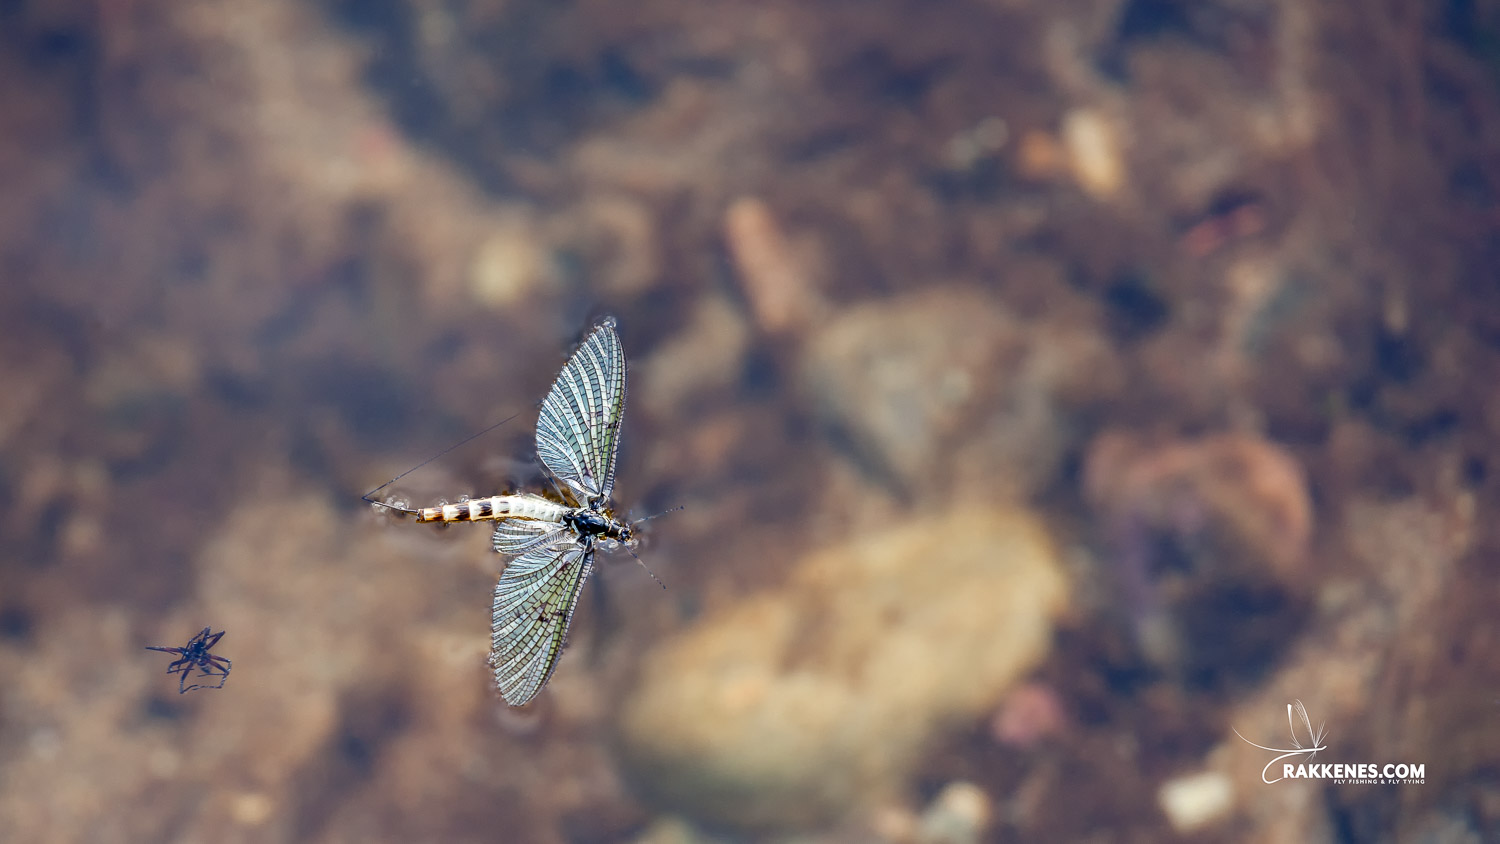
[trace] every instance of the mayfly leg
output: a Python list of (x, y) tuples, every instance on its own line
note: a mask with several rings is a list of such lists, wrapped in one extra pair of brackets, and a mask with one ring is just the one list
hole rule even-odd
[(373, 497), (381, 491), (405, 477), (457, 449), (475, 440), (508, 423), (520, 415), (518, 412), (472, 435), (425, 460), (363, 495), (362, 500), (377, 507), (407, 515), (420, 516), (419, 510), (394, 504), (387, 501), (379, 501)]

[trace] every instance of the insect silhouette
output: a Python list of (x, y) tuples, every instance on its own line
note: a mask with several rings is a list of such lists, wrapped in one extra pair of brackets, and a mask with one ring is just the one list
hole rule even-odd
[(509, 705), (520, 706), (532, 700), (549, 680), (559, 660), (582, 587), (593, 570), (596, 548), (612, 549), (624, 546), (634, 557), (635, 525), (617, 518), (609, 503), (615, 480), (616, 457), (626, 392), (626, 360), (613, 317), (601, 321), (566, 362), (541, 405), (535, 433), (537, 454), (557, 483), (554, 497), (522, 492), (415, 509), (398, 502), (375, 501), (372, 497), (399, 477), (363, 496), (370, 504), (433, 523), (494, 520), (493, 550), (510, 558), (495, 587), (492, 609), (492, 649), (489, 659), (499, 691)]
[[(180, 673), (179, 693), (199, 689), (218, 689), (223, 687), (232, 668), (232, 661), (225, 657), (211, 654), (210, 651), (224, 635), (225, 631), (211, 634), (211, 628), (206, 627), (182, 647), (147, 646), (147, 650), (177, 654), (179, 658), (169, 665), (167, 674)], [(219, 676), (218, 685), (187, 684), (195, 668), (199, 671), (199, 678)]]

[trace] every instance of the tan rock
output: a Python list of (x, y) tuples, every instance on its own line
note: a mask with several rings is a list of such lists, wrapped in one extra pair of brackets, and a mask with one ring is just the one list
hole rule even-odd
[(1044, 656), (1050, 640), (1051, 620), (1067, 600), (1068, 586), (1051, 541), (1041, 524), (1026, 512), (972, 509), (918, 521), (817, 552), (802, 562), (784, 588), (750, 598), (706, 619), (656, 650), (645, 663), (638, 686), (623, 704), (619, 725), (623, 760), (642, 792), (697, 819), (753, 827), (813, 824), (836, 818), (858, 804), (899, 788), (910, 768), (945, 728), (983, 718), (1015, 680)]

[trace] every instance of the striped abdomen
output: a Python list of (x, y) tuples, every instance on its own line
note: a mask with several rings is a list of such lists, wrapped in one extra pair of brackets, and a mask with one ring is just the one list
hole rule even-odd
[(538, 496), (529, 494), (501, 495), (434, 507), (422, 508), (417, 511), (417, 522), (455, 522), (488, 520), (509, 517), (551, 522), (559, 522), (574, 509)]

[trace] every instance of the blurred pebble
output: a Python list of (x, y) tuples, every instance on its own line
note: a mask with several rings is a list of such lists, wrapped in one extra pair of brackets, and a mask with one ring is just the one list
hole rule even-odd
[(914, 812), (904, 806), (892, 805), (884, 805), (872, 809), (868, 821), (869, 829), (876, 839), (887, 844), (909, 844), (916, 841), (920, 831), (919, 819)]
[(981, 161), (998, 153), (1005, 145), (1009, 138), (1009, 127), (1004, 119), (993, 116), (984, 119), (970, 129), (959, 133), (952, 137), (945, 148), (948, 166), (958, 170), (967, 170)]
[(1023, 135), (1018, 146), (1015, 165), (1018, 173), (1024, 178), (1036, 181), (1049, 181), (1068, 173), (1067, 153), (1055, 136), (1039, 130), (1032, 130)]
[(685, 329), (660, 346), (639, 366), (644, 372), (635, 382), (641, 384), (642, 401), (647, 411), (653, 415), (670, 416), (694, 393), (734, 385), (739, 379), (750, 340), (749, 327), (742, 316), (723, 296), (710, 295), (702, 297)]
[(1096, 109), (1080, 108), (1071, 111), (1063, 118), (1062, 138), (1069, 157), (1071, 171), (1082, 189), (1097, 200), (1107, 200), (1119, 194), (1125, 180), (1125, 170), (1119, 130), (1107, 116)]
[(1053, 688), (1041, 683), (1025, 683), (1007, 694), (990, 724), (991, 734), (1000, 744), (1021, 749), (1031, 749), (1044, 740), (1061, 733), (1066, 720), (1062, 704)]
[(106, 534), (103, 524), (92, 512), (83, 512), (71, 515), (66, 521), (60, 533), (57, 551), (61, 559), (77, 559), (99, 553), (106, 548)]
[(1222, 773), (1210, 771), (1176, 778), (1163, 783), (1158, 792), (1158, 801), (1170, 824), (1179, 834), (1190, 834), (1220, 820), (1233, 808), (1234, 792), (1230, 779)]
[(1231, 433), (1157, 445), (1127, 433), (1107, 432), (1094, 439), (1085, 458), (1084, 486), (1091, 504), (1106, 514), (1141, 519), (1152, 527), (1173, 532), (1221, 528), (1284, 579), (1292, 583), (1304, 577), (1300, 569), (1310, 541), (1313, 521), (1312, 502), (1303, 468), (1293, 454), (1253, 434)]
[(1265, 202), (1255, 197), (1245, 197), (1236, 200), (1223, 209), (1216, 209), (1192, 224), (1178, 239), (1178, 246), (1190, 257), (1203, 258), (1232, 243), (1261, 234), (1268, 227), (1268, 213)]
[(1021, 355), (1021, 339), (1016, 322), (987, 298), (971, 291), (941, 291), (898, 300), (867, 304), (844, 311), (813, 339), (806, 352), (802, 378), (824, 416), (846, 431), (887, 471), (894, 471), (903, 481), (912, 482), (931, 472), (939, 446), (961, 431), (974, 406), (1011, 367), (1006, 364)]
[(176, 775), (180, 769), (182, 760), (180, 755), (175, 749), (167, 747), (160, 747), (152, 750), (147, 758), (147, 767), (152, 776), (163, 779), (167, 779)]
[(1283, 631), (1296, 624), (1304, 606), (1298, 598), (1312, 594), (1318, 569), (1305, 565), (1313, 518), (1311, 499), (1299, 462), (1285, 450), (1254, 435), (1234, 433), (1158, 444), (1130, 434), (1105, 431), (1090, 446), (1084, 459), (1084, 492), (1100, 518), (1120, 607), (1131, 622), (1138, 649), (1156, 666), (1194, 673), (1200, 681), (1264, 664), (1287, 641)]
[(475, 300), (491, 308), (500, 309), (512, 307), (536, 295), (539, 289), (549, 286), (554, 280), (552, 264), (544, 240), (531, 223), (517, 215), (516, 219), (498, 227), (479, 246), (470, 267), (470, 289)]
[(917, 840), (923, 844), (977, 844), (992, 821), (993, 811), (991, 797), (974, 783), (959, 781), (946, 785), (921, 817)]
[(273, 802), (269, 796), (261, 792), (242, 792), (231, 797), (230, 810), (231, 817), (240, 824), (246, 826), (259, 826), (265, 823), (272, 815), (274, 808)]
[(1109, 385), (1116, 365), (1111, 354), (1092, 332), (1023, 324), (981, 292), (965, 288), (939, 288), (908, 296), (865, 304), (843, 311), (812, 339), (804, 352), (801, 371), (802, 386), (827, 424), (850, 437), (871, 475), (893, 477), (906, 485), (964, 489), (987, 497), (1030, 490), (1054, 474), (1068, 441), (1069, 427), (1061, 411), (1074, 402), (1091, 400)]
[(667, 816), (654, 821), (634, 839), (635, 844), (718, 844), (720, 839), (710, 837), (703, 834), (687, 821), (675, 816)]
[(823, 310), (823, 302), (804, 260), (795, 252), (767, 204), (758, 198), (744, 197), (733, 202), (726, 213), (724, 228), (725, 238), (737, 274), (758, 324), (763, 330), (773, 334), (790, 333), (806, 326)]
[(981, 720), (1011, 683), (1044, 657), (1050, 644), (1052, 620), (1067, 602), (1068, 585), (1051, 540), (1037, 518), (1020, 510), (959, 509), (941, 517), (920, 519), (810, 555), (799, 563), (784, 588), (751, 597), (705, 618), (646, 656), (637, 686), (620, 707), (621, 760), (641, 793), (701, 821), (749, 827), (811, 826), (842, 816), (858, 803), (898, 789), (913, 765), (945, 728)]

